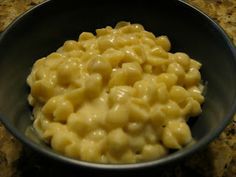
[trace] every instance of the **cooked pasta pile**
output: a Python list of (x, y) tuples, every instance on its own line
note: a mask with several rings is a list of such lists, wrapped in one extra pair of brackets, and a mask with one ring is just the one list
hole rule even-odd
[(119, 22), (114, 29), (109, 26), (96, 30), (96, 35), (89, 32), (81, 33), (78, 41), (70, 40), (65, 42), (63, 46), (53, 53), (36, 61), (27, 80), (31, 90), (28, 100), (33, 107), (34, 127), (41, 138), (47, 142), (56, 151), (70, 157), (86, 161), (101, 163), (133, 163), (161, 158), (168, 154), (168, 149), (181, 149), (192, 141), (191, 131), (187, 123), (189, 117), (199, 115), (201, 111), (201, 104), (204, 100), (202, 93), (203, 87), (201, 83), (201, 76), (199, 71), (201, 64), (184, 53), (170, 53), (171, 44), (166, 36), (156, 36), (152, 33), (145, 30), (142, 25)]

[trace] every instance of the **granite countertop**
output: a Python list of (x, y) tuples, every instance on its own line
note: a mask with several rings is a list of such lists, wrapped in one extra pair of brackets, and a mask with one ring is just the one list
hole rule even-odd
[[(190, 176), (203, 177), (236, 177), (236, 114), (232, 120), (232, 121), (220, 136), (203, 150), (189, 158), (182, 163), (171, 170), (160, 175), (160, 176), (171, 177), (186, 177)], [(52, 167), (45, 165), (40, 156), (22, 146), (10, 133), (9, 134), (0, 122), (0, 177), (25, 177), (33, 175), (34, 176), (41, 176), (50, 175), (49, 170), (57, 167)], [(236, 46), (236, 0), (187, 0), (188, 2), (197, 7), (206, 13), (221, 25), (235, 44)], [(43, 1), (44, 0), (0, 0), (0, 32), (4, 30), (8, 25), (14, 19), (23, 12)], [(59, 176), (69, 176), (66, 174), (62, 174)], [(51, 175), (53, 174), (52, 169), (51, 171)]]

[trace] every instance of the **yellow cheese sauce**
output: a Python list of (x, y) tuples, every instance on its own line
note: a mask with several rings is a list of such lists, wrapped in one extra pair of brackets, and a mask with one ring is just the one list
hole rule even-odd
[(167, 155), (169, 149), (181, 149), (192, 141), (191, 131), (187, 123), (188, 117), (200, 115), (201, 111), (201, 104), (204, 100), (202, 93), (201, 76), (199, 71), (201, 64), (184, 53), (179, 52), (175, 53), (170, 52), (171, 44), (167, 36), (156, 36), (152, 33), (145, 30), (142, 25), (119, 22), (114, 29), (109, 26), (96, 30), (96, 35), (89, 32), (81, 33), (78, 41), (71, 40), (67, 41), (56, 52), (36, 61), (28, 78), (27, 82), (31, 89), (28, 99), (33, 108), (34, 121), (33, 125), (39, 137), (49, 144), (54, 150), (67, 156), (81, 160), (99, 163), (133, 163), (161, 158)]

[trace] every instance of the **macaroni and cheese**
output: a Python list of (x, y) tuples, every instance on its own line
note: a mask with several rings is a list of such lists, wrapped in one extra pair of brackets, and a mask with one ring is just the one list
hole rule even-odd
[(28, 99), (29, 103), (33, 106), (34, 126), (39, 136), (56, 151), (70, 157), (86, 161), (101, 163), (133, 163), (161, 158), (168, 154), (168, 149), (181, 149), (192, 141), (191, 131), (187, 123), (189, 117), (199, 115), (201, 111), (201, 104), (204, 100), (202, 93), (203, 87), (201, 83), (201, 76), (199, 71), (201, 64), (184, 53), (170, 53), (171, 44), (167, 36), (156, 36), (152, 33), (145, 30), (142, 25), (119, 22), (114, 29), (109, 26), (96, 30), (96, 35), (89, 32), (81, 33), (78, 41), (70, 40), (65, 42), (63, 46), (53, 53), (41, 59), (37, 60), (33, 66), (31, 74), (27, 77), (27, 82), (31, 89)]

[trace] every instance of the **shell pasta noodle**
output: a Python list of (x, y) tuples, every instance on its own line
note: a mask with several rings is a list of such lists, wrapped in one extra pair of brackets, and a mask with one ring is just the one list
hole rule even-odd
[(133, 163), (157, 159), (167, 155), (170, 149), (180, 149), (189, 144), (192, 140), (191, 132), (187, 122), (190, 117), (197, 116), (201, 113), (201, 105), (205, 99), (202, 93), (201, 75), (199, 71), (202, 64), (182, 52), (170, 53), (171, 44), (167, 36), (156, 36), (152, 33), (145, 30), (141, 24), (131, 24), (127, 22), (120, 22), (113, 28), (109, 26), (96, 30), (96, 35), (89, 32), (84, 32), (80, 34), (78, 41), (68, 40), (55, 52), (36, 61), (28, 78), (27, 82), (31, 89), (28, 99), (29, 104), (33, 106), (34, 127), (39, 137), (47, 143), (56, 151), (66, 156), (85, 161), (100, 163)]

